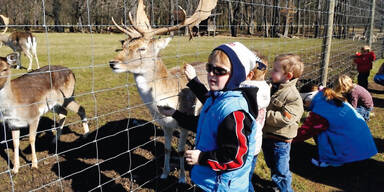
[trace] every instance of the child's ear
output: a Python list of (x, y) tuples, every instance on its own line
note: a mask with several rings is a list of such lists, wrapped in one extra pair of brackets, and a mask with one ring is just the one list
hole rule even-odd
[(249, 80), (253, 80), (252, 79), (254, 75), (254, 72), (252, 71), (251, 70), (247, 76), (247, 79)]
[(287, 72), (286, 75), (287, 79), (289, 80), (293, 78), (293, 73), (291, 72)]

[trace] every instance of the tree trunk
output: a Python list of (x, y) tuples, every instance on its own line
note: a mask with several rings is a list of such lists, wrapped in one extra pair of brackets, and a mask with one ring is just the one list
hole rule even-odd
[(297, 5), (298, 9), (296, 19), (297, 17), (297, 27), (296, 34), (299, 35), (300, 33), (301, 17), (301, 7), (300, 0), (297, 0)]
[(269, 0), (264, 0), (264, 5), (265, 3), (263, 14), (264, 31), (264, 37), (269, 37), (269, 25), (268, 20), (267, 13), (269, 13), (267, 9), (268, 1)]
[(272, 25), (271, 34), (272, 32), (271, 36), (273, 37), (277, 37), (279, 32), (280, 15), (279, 6), (279, 0), (274, 0), (273, 3), (273, 10)]
[(322, 35), (320, 35), (321, 15), (321, 1), (319, 0), (317, 0), (317, 11), (315, 25), (315, 38), (318, 38)]
[(54, 0), (53, 5), (52, 13), (54, 21), (55, 27), (55, 31), (58, 32), (64, 32), (64, 28), (61, 26), (60, 26), (61, 24), (59, 15), (61, 8), (61, 4), (60, 0)]
[(285, 0), (286, 4), (286, 13), (284, 27), (284, 37), (287, 37), (288, 36), (289, 28), (290, 10), (291, 11), (289, 7), (290, 3), (288, 3), (292, 0), (287, 1), (289, 0)]

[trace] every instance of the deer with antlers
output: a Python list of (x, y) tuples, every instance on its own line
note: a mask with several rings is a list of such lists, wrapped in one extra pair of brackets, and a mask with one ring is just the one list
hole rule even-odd
[(13, 53), (5, 57), (0, 57), (0, 109), (2, 121), (6, 123), (8, 127), (12, 132), (12, 137), (14, 148), (14, 163), (13, 172), (17, 173), (20, 167), (19, 158), (19, 147), (20, 129), (29, 127), (29, 140), (31, 145), (32, 157), (32, 168), (38, 168), (38, 163), (35, 148), (35, 140), (38, 124), (41, 116), (50, 110), (59, 114), (59, 122), (56, 137), (54, 141), (59, 140), (62, 128), (63, 128), (68, 109), (77, 113), (80, 117), (83, 123), (84, 133), (88, 133), (89, 131), (87, 120), (84, 108), (74, 101), (73, 97), (75, 85), (75, 77), (72, 71), (67, 68), (60, 66), (47, 66), (23, 75), (15, 79), (11, 80), (11, 66), (17, 64), (18, 53)]
[(0, 34), (0, 42), (5, 45), (11, 48), (14, 52), (18, 52), (17, 64), (16, 68), (18, 69), (22, 68), (20, 57), (21, 52), (22, 52), (27, 56), (29, 60), (29, 64), (27, 69), (28, 71), (32, 70), (32, 61), (34, 56), (36, 62), (37, 68), (40, 68), (37, 56), (36, 49), (37, 45), (36, 38), (29, 32), (14, 32), (9, 35), (5, 34), (8, 28), (9, 20), (10, 19), (2, 15), (0, 15), (0, 16), (3, 20), (6, 27), (4, 31)]
[[(155, 105), (169, 106), (190, 114), (197, 114), (202, 103), (196, 103), (196, 98), (192, 91), (186, 88), (186, 81), (180, 68), (173, 68), (168, 70), (162, 61), (158, 56), (160, 50), (165, 48), (171, 40), (171, 37), (160, 39), (153, 39), (154, 36), (177, 30), (183, 27), (187, 27), (190, 29), (201, 21), (209, 17), (211, 10), (215, 8), (217, 0), (200, 0), (197, 8), (194, 14), (187, 18), (185, 11), (180, 7), (185, 17), (181, 23), (174, 26), (153, 29), (150, 24), (144, 8), (143, 0), (139, 0), (135, 20), (129, 12), (129, 18), (132, 26), (120, 26), (112, 19), (113, 22), (118, 29), (128, 35), (128, 39), (123, 44), (123, 48), (114, 59), (109, 62), (110, 66), (114, 72), (128, 72), (133, 74), (139, 94), (156, 121), (164, 128), (165, 144), (165, 156), (163, 173), (160, 178), (166, 179), (170, 171), (170, 167), (171, 141), (174, 129), (180, 127), (172, 117), (162, 117)], [(178, 147), (180, 166), (179, 183), (185, 183), (184, 157), (183, 159), (187, 134), (187, 130), (181, 129), (180, 137)], [(205, 69), (205, 63), (196, 63), (195, 68)], [(199, 73), (200, 79), (206, 79), (204, 73)]]

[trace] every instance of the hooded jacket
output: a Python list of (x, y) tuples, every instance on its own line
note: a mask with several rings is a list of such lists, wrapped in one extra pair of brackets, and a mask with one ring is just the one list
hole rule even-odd
[(376, 56), (373, 51), (363, 54), (361, 53), (356, 53), (356, 57), (355, 57), (354, 61), (357, 65), (357, 71), (360, 73), (365, 72), (369, 72), (372, 68), (372, 63), (376, 58)]
[[(254, 57), (253, 53), (246, 49), (242, 44), (237, 43), (233, 43), (220, 46), (216, 49), (224, 51), (230, 59), (232, 67), (231, 76), (222, 91), (208, 91), (199, 84), (197, 78), (188, 84), (194, 92), (193, 81), (197, 87), (197, 97), (205, 103), (198, 119), (196, 139), (195, 141), (196, 149), (201, 151), (198, 164), (193, 166), (191, 173), (191, 177), (192, 181), (205, 191), (248, 191), (249, 183), (249, 174), (255, 149), (255, 135), (257, 127), (255, 119), (257, 118), (258, 110), (256, 98), (258, 88), (238, 88), (241, 82), (245, 80), (247, 74), (251, 68), (250, 65), (255, 65), (256, 60), (244, 58), (248, 56)], [(173, 116), (178, 121), (179, 125), (185, 128), (192, 128), (197, 123), (191, 123), (191, 117), (177, 111)], [(189, 119), (189, 123), (183, 121)]]
[(377, 149), (372, 136), (370, 130), (362, 116), (348, 103), (344, 101), (343, 106), (339, 107), (331, 103), (333, 101), (326, 101), (323, 92), (319, 92), (312, 101), (311, 106), (313, 112), (321, 116), (327, 120), (329, 124), (329, 128), (319, 134), (318, 139), (319, 160), (325, 162), (332, 164), (342, 164), (367, 159), (376, 154), (377, 154)]

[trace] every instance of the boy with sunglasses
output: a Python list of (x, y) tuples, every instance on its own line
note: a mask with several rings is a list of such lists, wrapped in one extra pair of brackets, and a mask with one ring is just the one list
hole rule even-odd
[(260, 129), (256, 123), (257, 111), (256, 96), (257, 88), (248, 88), (238, 89), (241, 82), (243, 82), (250, 70), (254, 68), (257, 58), (251, 51), (239, 42), (233, 43), (225, 44), (215, 48), (209, 57), (207, 66), (209, 91), (200, 83), (200, 93), (196, 94), (204, 104), (199, 117), (189, 116), (168, 107), (164, 107), (158, 106), (160, 112), (165, 115), (174, 117), (182, 127), (192, 130), (196, 129), (197, 123), (197, 131), (194, 150), (187, 150), (185, 154), (186, 162), (191, 165), (194, 165), (191, 171), (191, 179), (197, 186), (199, 190), (206, 191), (249, 191), (249, 173), (251, 170), (255, 149), (255, 139), (256, 129)]
[[(257, 116), (256, 123), (258, 128), (256, 132), (255, 138), (256, 140), (254, 157), (252, 161), (252, 165), (249, 177), (249, 191), (253, 192), (254, 188), (252, 184), (252, 178), (254, 170), (256, 166), (257, 160), (258, 155), (261, 150), (262, 140), (262, 129), (264, 126), (266, 114), (266, 109), (269, 104), (270, 100), (270, 87), (265, 80), (265, 76), (267, 71), (268, 63), (266, 59), (257, 51), (253, 53), (256, 55), (256, 67), (251, 70), (248, 74), (246, 80), (241, 83), (239, 87), (249, 87), (247, 88), (257, 87), (258, 91), (256, 97), (256, 104), (258, 107), (257, 112)], [(189, 81), (188, 85), (191, 89), (198, 97), (201, 101), (205, 101), (205, 96), (208, 91), (202, 83), (197, 79), (196, 71), (191, 65), (187, 64), (184, 68), (185, 68), (185, 73)], [(217, 75), (221, 75), (226, 73), (226, 70), (218, 67), (213, 68), (211, 64), (207, 64), (206, 68), (207, 72), (212, 72)]]

